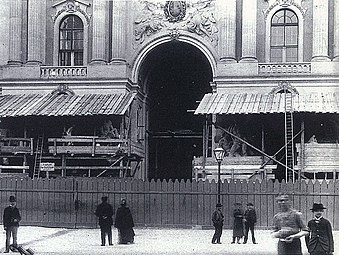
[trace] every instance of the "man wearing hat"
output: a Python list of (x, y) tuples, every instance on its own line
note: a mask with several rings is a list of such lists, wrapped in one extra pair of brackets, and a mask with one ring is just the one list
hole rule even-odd
[(3, 220), (4, 229), (6, 232), (6, 244), (5, 253), (9, 252), (10, 245), (10, 241), (11, 235), (13, 238), (13, 246), (17, 248), (17, 235), (20, 219), (21, 221), (21, 216), (19, 210), (16, 206), (16, 199), (14, 196), (10, 196), (9, 200), (10, 204), (9, 206), (4, 209)]
[(300, 238), (309, 234), (308, 229), (303, 222), (301, 213), (295, 209), (291, 208), (291, 202), (289, 196), (284, 194), (281, 194), (276, 197), (280, 212), (275, 215), (273, 221), (274, 229), (272, 235), (272, 237), (279, 239), (278, 244), (278, 255), (302, 255), (301, 243)]
[(99, 219), (99, 224), (101, 231), (101, 246), (105, 246), (106, 233), (108, 235), (108, 239), (109, 245), (113, 245), (112, 240), (112, 230), (111, 226), (113, 225), (113, 218), (112, 220), (113, 214), (113, 209), (111, 205), (106, 201), (108, 201), (108, 197), (106, 196), (101, 197), (102, 203), (98, 205), (96, 209), (95, 214)]
[(212, 215), (212, 219), (213, 225), (215, 228), (215, 232), (212, 239), (212, 244), (215, 244), (216, 242), (219, 244), (221, 244), (220, 239), (222, 234), (222, 230), (223, 226), (224, 216), (221, 211), (222, 205), (219, 203), (216, 204), (216, 209)]
[(326, 219), (322, 215), (325, 208), (322, 203), (314, 203), (311, 210), (314, 214), (314, 218), (308, 222), (308, 227), (310, 231), (310, 235), (306, 237), (306, 243), (308, 250), (311, 255), (326, 255), (333, 254), (334, 250), (334, 244), (331, 223)]
[(254, 233), (254, 228), (255, 224), (257, 221), (256, 210), (255, 212), (254, 206), (252, 203), (248, 203), (247, 206), (247, 208), (244, 214), (245, 232), (244, 242), (242, 243), (246, 244), (248, 239), (249, 230), (251, 231), (252, 241), (253, 244), (257, 244), (256, 241)]

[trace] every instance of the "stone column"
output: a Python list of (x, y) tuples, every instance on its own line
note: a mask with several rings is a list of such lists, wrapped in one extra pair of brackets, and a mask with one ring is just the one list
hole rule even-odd
[(9, 57), (8, 64), (11, 65), (21, 65), (22, 63), (21, 49), (22, 45), (22, 40), (21, 36), (22, 32), (22, 0), (11, 0), (10, 3), (9, 25)]
[(313, 48), (312, 61), (329, 61), (328, 50), (328, 1), (320, 0), (313, 0)]
[(334, 56), (333, 61), (339, 61), (339, 0), (334, 0)]
[(29, 0), (28, 3), (28, 55), (27, 64), (36, 65), (40, 65), (42, 62), (42, 58), (44, 50), (43, 43), (45, 39), (43, 35), (44, 35), (46, 29), (44, 25), (45, 19), (45, 15), (46, 9), (45, 0)]
[(216, 10), (217, 18), (219, 25), (220, 32), (219, 43), (219, 48), (218, 48), (220, 59), (221, 61), (225, 61), (236, 62), (235, 52), (236, 38), (236, 0), (216, 0)]
[(243, 62), (257, 62), (256, 51), (256, 38), (257, 4), (257, 0), (243, 0), (242, 5), (243, 3), (242, 10), (242, 56), (240, 61)]
[(108, 1), (97, 0), (93, 0), (93, 17), (92, 15), (93, 23), (93, 32), (92, 53), (92, 57), (91, 64), (104, 64), (106, 63), (105, 56), (106, 42), (105, 44), (105, 18), (106, 2)]
[(125, 57), (126, 34), (126, 28), (127, 30), (126, 23), (126, 13), (127, 15), (126, 4), (127, 4), (125, 0), (114, 0), (113, 2), (112, 19), (112, 56), (111, 63), (115, 63), (126, 62)]

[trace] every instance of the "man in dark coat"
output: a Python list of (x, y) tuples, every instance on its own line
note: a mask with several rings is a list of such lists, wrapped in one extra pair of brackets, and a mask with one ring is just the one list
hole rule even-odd
[(322, 215), (325, 208), (322, 203), (314, 203), (312, 209), (314, 214), (314, 218), (308, 222), (308, 227), (310, 231), (310, 235), (305, 237), (307, 247), (310, 255), (326, 255), (333, 254), (334, 250), (334, 243), (331, 224), (327, 219), (324, 219)]
[(9, 200), (10, 204), (9, 206), (4, 209), (3, 220), (4, 229), (6, 232), (6, 242), (5, 253), (9, 253), (10, 243), (10, 239), (12, 235), (13, 238), (13, 246), (17, 248), (17, 235), (20, 219), (21, 221), (21, 216), (19, 210), (16, 206), (16, 199), (14, 196), (10, 196)]
[(111, 205), (107, 202), (108, 198), (107, 196), (103, 196), (101, 199), (102, 203), (98, 205), (96, 209), (95, 214), (99, 219), (99, 224), (101, 231), (101, 246), (105, 246), (105, 240), (106, 234), (108, 235), (108, 239), (109, 245), (113, 245), (112, 240), (112, 230), (111, 226), (113, 225), (113, 209)]
[(231, 243), (234, 244), (237, 239), (237, 243), (240, 244), (240, 240), (244, 235), (244, 230), (243, 221), (244, 213), (242, 208), (241, 207), (241, 203), (238, 203), (238, 202), (233, 205), (235, 205), (235, 209), (233, 211), (234, 222), (233, 225), (233, 238)]
[(122, 244), (134, 243), (134, 235), (135, 235), (133, 230), (134, 224), (133, 218), (130, 210), (127, 206), (126, 199), (122, 199), (120, 205), (121, 205), (117, 210), (116, 215), (115, 222), (114, 226), (118, 229), (119, 233), (119, 243)]
[(247, 206), (247, 208), (244, 214), (245, 230), (244, 244), (246, 244), (248, 239), (249, 230), (251, 231), (252, 241), (253, 244), (256, 244), (256, 241), (254, 233), (254, 228), (255, 224), (257, 221), (256, 210), (255, 212), (254, 206), (252, 203), (248, 203)]
[(222, 234), (222, 230), (223, 226), (224, 216), (221, 211), (222, 206), (219, 202), (216, 206), (216, 209), (213, 214), (212, 217), (213, 226), (215, 227), (215, 232), (212, 239), (212, 243), (215, 244), (216, 242), (219, 244), (221, 244), (220, 239)]

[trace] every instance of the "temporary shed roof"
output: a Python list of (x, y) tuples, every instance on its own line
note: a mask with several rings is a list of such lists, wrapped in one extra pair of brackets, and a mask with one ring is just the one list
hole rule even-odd
[[(203, 98), (195, 112), (195, 114), (260, 114), (281, 113), (285, 112), (285, 95), (282, 93), (269, 94), (243, 93), (234, 94), (218, 93), (207, 93)], [(339, 113), (339, 93), (311, 93), (307, 94), (293, 94), (293, 111), (296, 112), (332, 113)]]
[(0, 117), (4, 118), (7, 117), (32, 116), (78, 116), (101, 115), (123, 115), (131, 104), (136, 94), (132, 93), (106, 94), (67, 95), (65, 94), (33, 94), (11, 95), (0, 95)]

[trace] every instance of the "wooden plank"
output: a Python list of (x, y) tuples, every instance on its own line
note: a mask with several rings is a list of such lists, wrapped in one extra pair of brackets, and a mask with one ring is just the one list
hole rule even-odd
[(173, 195), (174, 187), (174, 181), (170, 179), (167, 184), (167, 190), (169, 194), (168, 193), (167, 200), (167, 212), (168, 210), (167, 217), (167, 222), (165, 222), (169, 225), (174, 225), (174, 217), (175, 212), (174, 207), (174, 193)]
[(161, 224), (164, 225), (168, 225), (168, 218), (169, 212), (168, 197), (169, 195), (167, 194), (169, 183), (169, 182), (164, 180), (161, 182), (161, 186), (160, 190), (163, 192), (164, 192), (161, 197)]
[(199, 218), (198, 214), (199, 210), (198, 194), (198, 185), (197, 181), (193, 180), (191, 183), (191, 191), (197, 194), (192, 194), (191, 197), (191, 203), (192, 221), (192, 225), (200, 225), (198, 217)]
[(184, 225), (186, 221), (186, 207), (187, 209), (186, 202), (186, 194), (181, 194), (186, 192), (186, 188), (184, 180), (180, 180), (179, 185), (179, 223), (180, 225)]
[(177, 178), (174, 183), (174, 193), (175, 191), (174, 198), (174, 207), (173, 205), (174, 211), (174, 223), (175, 225), (180, 224), (180, 197), (179, 193), (180, 191), (179, 186), (179, 182)]

